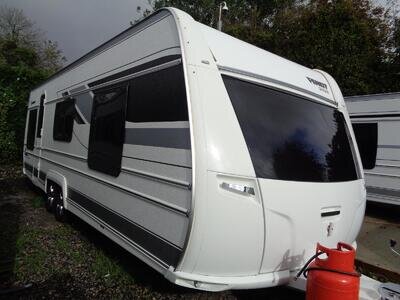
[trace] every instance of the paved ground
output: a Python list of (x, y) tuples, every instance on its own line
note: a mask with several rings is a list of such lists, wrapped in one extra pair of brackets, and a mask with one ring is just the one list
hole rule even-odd
[(397, 239), (398, 245), (397, 249), (400, 250), (400, 206), (387, 205), (378, 203), (368, 202), (367, 205), (366, 214), (362, 228), (357, 241), (358, 242), (357, 257), (359, 261), (367, 264), (373, 267), (378, 267), (373, 270), (373, 274), (380, 268), (386, 270), (383, 274), (379, 274), (378, 278), (382, 280), (387, 279), (391, 281), (396, 281), (400, 283), (400, 257), (393, 253), (389, 248), (389, 239)]

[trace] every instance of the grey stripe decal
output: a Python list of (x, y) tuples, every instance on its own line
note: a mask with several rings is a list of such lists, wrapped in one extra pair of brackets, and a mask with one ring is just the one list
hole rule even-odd
[(400, 149), (400, 145), (378, 145), (378, 148), (382, 148), (395, 149)]
[(239, 70), (234, 68), (218, 65), (218, 68), (223, 71), (227, 71), (233, 73), (235, 73), (267, 81), (287, 87), (304, 93), (309, 94), (319, 99), (334, 105), (336, 108), (338, 104), (334, 101), (328, 98), (322, 96), (309, 90), (307, 90), (285, 82), (264, 76), (245, 71)]
[(191, 149), (190, 138), (190, 132), (189, 128), (126, 128), (125, 137), (125, 143), (129, 144), (169, 148), (184, 149)]
[(400, 197), (400, 190), (395, 190), (383, 188), (377, 187), (371, 187), (367, 186), (367, 192), (373, 194), (381, 195), (393, 197)]
[(138, 198), (148, 202), (170, 210), (170, 211), (181, 214), (187, 217), (189, 214), (189, 210), (163, 200), (136, 192), (137, 191), (130, 190), (122, 186), (114, 184), (96, 177), (67, 166), (56, 162), (46, 158), (42, 157), (42, 159), (48, 162), (63, 168), (69, 170), (86, 177), (96, 181), (100, 183), (115, 189), (127, 194)]
[(107, 208), (96, 201), (87, 197), (75, 190), (68, 188), (68, 197), (73, 201), (102, 220), (125, 236), (127, 237), (144, 249), (145, 249), (167, 264), (175, 267), (178, 263), (182, 252), (180, 248), (172, 244), (146, 229), (121, 215)]

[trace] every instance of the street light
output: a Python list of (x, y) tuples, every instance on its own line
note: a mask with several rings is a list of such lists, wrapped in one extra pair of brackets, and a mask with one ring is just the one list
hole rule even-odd
[(222, 12), (224, 11), (228, 11), (228, 7), (226, 2), (224, 1), (219, 4), (219, 17), (217, 25), (217, 29), (220, 31), (222, 31)]

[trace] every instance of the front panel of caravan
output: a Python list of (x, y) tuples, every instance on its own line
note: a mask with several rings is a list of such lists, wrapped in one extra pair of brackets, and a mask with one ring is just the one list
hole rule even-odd
[[(264, 51), (247, 48), (238, 42), (232, 42), (221, 33), (212, 33), (212, 29), (205, 29), (202, 24), (196, 28), (185, 23), (185, 18), (179, 17), (184, 29), (183, 42), (187, 43), (186, 54), (191, 99), (192, 123), (195, 138), (193, 146), (195, 150), (194, 215), (191, 234), (182, 263), (177, 270), (181, 277), (193, 278), (186, 273), (207, 275), (209, 282), (225, 283), (231, 288), (242, 286), (271, 286), (287, 282), (290, 270), (298, 269), (314, 252), (317, 241), (332, 247), (338, 241), (354, 242), (360, 228), (365, 208), (365, 191), (358, 166), (358, 157), (343, 102), (335, 99), (334, 94), (341, 96), (340, 91), (333, 91), (323, 72), (315, 72), (274, 56), (263, 56)], [(263, 178), (257, 174), (242, 127), (223, 79), (224, 75), (297, 96), (302, 99), (340, 111), (349, 145), (347, 149), (353, 166), (352, 178), (343, 181), (331, 182), (301, 182)], [(251, 56), (255, 72), (250, 69), (240, 70), (241, 66), (249, 67), (248, 60)], [(232, 49), (241, 49), (242, 56), (233, 51), (224, 52), (228, 46)], [(266, 282), (252, 282), (256, 274)], [(261, 275), (273, 272), (274, 276), (267, 280)], [(235, 281), (236, 276), (240, 276), (243, 285)], [(282, 130), (286, 127), (283, 111)], [(205, 40), (210, 49), (202, 47)]]

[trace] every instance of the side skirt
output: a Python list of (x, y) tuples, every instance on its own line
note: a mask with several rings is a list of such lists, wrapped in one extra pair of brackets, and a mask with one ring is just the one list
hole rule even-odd
[(71, 188), (68, 188), (68, 196), (67, 201), (75, 208), (107, 229), (145, 254), (155, 260), (166, 268), (170, 266), (176, 267), (180, 259), (182, 253), (182, 249), (151, 232), (116, 212), (104, 206), (95, 200), (90, 198)]

